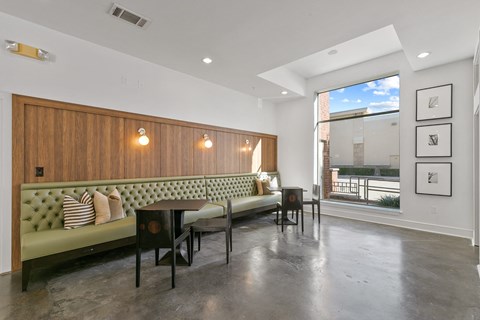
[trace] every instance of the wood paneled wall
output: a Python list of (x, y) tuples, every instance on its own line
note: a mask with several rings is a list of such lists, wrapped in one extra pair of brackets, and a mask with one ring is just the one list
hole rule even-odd
[[(175, 120), (43, 99), (13, 95), (13, 166), (12, 179), (13, 185), (12, 196), (12, 269), (17, 270), (21, 269), (20, 254), (20, 187), (21, 183), (95, 180), (173, 176), (204, 175), (269, 171), (277, 171), (277, 136)], [(144, 128), (151, 142), (146, 146), (141, 146), (138, 142), (138, 128)], [(208, 149), (203, 146), (203, 136), (206, 132), (213, 143), (213, 147)], [(35, 167), (44, 167), (44, 177), (35, 177)]]

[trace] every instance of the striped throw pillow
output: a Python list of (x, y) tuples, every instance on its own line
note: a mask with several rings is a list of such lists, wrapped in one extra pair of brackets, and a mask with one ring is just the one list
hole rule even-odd
[(64, 214), (64, 229), (72, 229), (96, 222), (95, 221), (95, 213), (94, 208), (93, 201), (90, 195), (86, 191), (80, 199), (80, 202), (69, 196), (65, 194), (63, 206)]

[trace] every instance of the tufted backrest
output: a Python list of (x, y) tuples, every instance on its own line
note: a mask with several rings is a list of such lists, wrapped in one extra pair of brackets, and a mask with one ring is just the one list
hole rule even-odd
[(108, 195), (116, 188), (121, 194), (124, 212), (128, 215), (134, 215), (136, 209), (161, 200), (174, 199), (206, 199), (205, 180), (203, 176), (195, 176), (191, 177), (182, 177), (116, 180), (50, 183), (22, 184), (21, 189), (21, 234), (51, 229), (63, 228), (63, 205), (64, 195), (70, 195), (77, 199), (86, 191), (91, 195), (96, 191)]
[[(252, 174), (241, 174), (219, 175), (205, 176), (206, 183), (207, 197), (208, 201), (217, 202), (222, 201), (227, 199), (231, 199), (252, 196), (258, 194), (255, 181), (258, 175), (254, 173)], [(276, 177), (280, 184), (280, 178), (277, 172), (267, 173), (271, 178)]]

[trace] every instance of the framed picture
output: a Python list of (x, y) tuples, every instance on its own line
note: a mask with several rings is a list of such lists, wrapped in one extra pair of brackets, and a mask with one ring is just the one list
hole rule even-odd
[(420, 121), (436, 119), (452, 118), (452, 115), (453, 85), (451, 84), (444, 85), (435, 87), (420, 89), (416, 91), (416, 121)]
[(425, 157), (452, 157), (452, 123), (444, 123), (446, 124), (416, 126), (416, 157), (420, 158)]
[(452, 162), (445, 163), (435, 162), (417, 162), (416, 165), (415, 194), (421, 194), (452, 197)]

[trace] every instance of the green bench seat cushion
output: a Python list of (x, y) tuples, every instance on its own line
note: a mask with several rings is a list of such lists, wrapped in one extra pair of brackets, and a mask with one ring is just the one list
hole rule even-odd
[(184, 220), (184, 224), (190, 224), (202, 218), (211, 218), (222, 217), (224, 214), (224, 210), (223, 206), (208, 203), (199, 211), (185, 211)]
[(123, 219), (100, 225), (89, 225), (71, 230), (67, 230), (58, 228), (35, 232), (30, 232), (22, 235), (22, 261), (28, 260), (94, 245), (130, 237), (136, 235), (136, 223), (135, 216), (130, 216)]
[[(271, 194), (273, 195), (251, 196), (240, 198), (232, 199), (232, 208), (233, 214), (245, 211), (267, 206), (274, 205), (281, 200), (281, 194)], [(217, 202), (214, 204), (220, 205), (226, 208), (227, 202), (226, 200)]]

